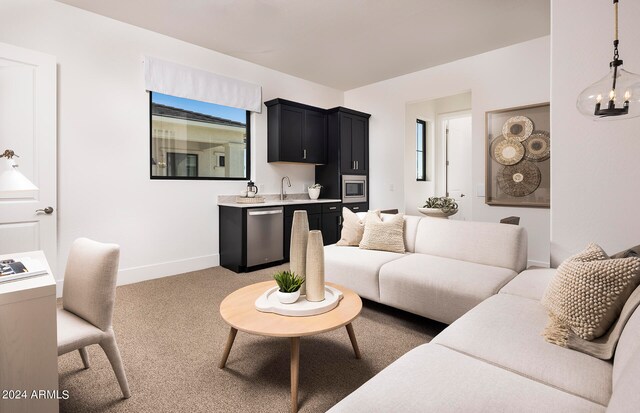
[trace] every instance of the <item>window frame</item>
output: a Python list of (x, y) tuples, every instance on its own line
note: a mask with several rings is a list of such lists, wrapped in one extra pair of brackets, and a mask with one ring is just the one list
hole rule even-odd
[[(422, 151), (418, 150), (417, 139), (416, 140), (416, 176), (416, 181), (421, 182), (427, 181), (426, 166), (427, 159), (426, 155), (427, 143), (427, 122), (424, 120), (416, 119), (416, 136), (418, 132), (417, 127), (418, 124), (422, 125)], [(420, 156), (420, 152), (422, 157), (422, 178), (418, 178), (418, 156)]]
[(152, 151), (153, 141), (153, 129), (152, 125), (153, 117), (152, 109), (153, 99), (153, 91), (149, 91), (149, 107), (148, 105), (149, 113), (149, 175), (151, 180), (179, 180), (202, 181), (246, 181), (250, 180), (251, 172), (251, 111), (245, 109), (246, 115), (246, 159), (245, 157), (246, 166), (245, 170), (246, 172), (244, 177), (210, 177), (166, 176), (153, 176), (153, 155)]

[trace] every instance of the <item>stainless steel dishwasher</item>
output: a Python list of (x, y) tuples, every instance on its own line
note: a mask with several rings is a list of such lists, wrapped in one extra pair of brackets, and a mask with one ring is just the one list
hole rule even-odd
[(253, 266), (278, 261), (284, 259), (283, 248), (283, 242), (284, 220), (283, 207), (274, 207), (272, 208), (251, 208), (247, 210), (247, 266)]

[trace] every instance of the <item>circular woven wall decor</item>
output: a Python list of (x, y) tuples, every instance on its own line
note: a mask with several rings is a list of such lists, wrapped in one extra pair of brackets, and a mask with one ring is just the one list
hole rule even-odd
[[(518, 140), (514, 139), (505, 138), (501, 135), (494, 140), (497, 144), (493, 145), (492, 143), (494, 159), (499, 163), (503, 165), (515, 165), (523, 159), (525, 152), (525, 148)], [(502, 139), (499, 142), (498, 139)]]
[(498, 172), (497, 179), (498, 184), (501, 190), (507, 194), (516, 197), (523, 197), (532, 193), (538, 188), (541, 182), (541, 173), (538, 167), (533, 163), (525, 160), (516, 165), (505, 166), (502, 170)]
[(550, 141), (549, 132), (545, 131), (537, 131), (539, 130), (533, 132), (529, 138), (523, 143), (525, 147), (525, 159), (533, 161), (540, 162), (549, 159), (550, 155)]
[(502, 130), (502, 134), (507, 138), (516, 139), (521, 142), (525, 140), (530, 136), (533, 131), (533, 122), (528, 117), (522, 116), (515, 116), (508, 119), (504, 124)]

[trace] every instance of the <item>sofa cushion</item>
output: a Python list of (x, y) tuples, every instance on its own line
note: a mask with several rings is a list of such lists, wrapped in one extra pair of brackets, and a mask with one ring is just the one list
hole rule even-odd
[(442, 345), (515, 372), (521, 375), (606, 406), (611, 395), (612, 381), (612, 364), (577, 351), (557, 346), (546, 342), (540, 334), (547, 321), (547, 314), (540, 302), (508, 294), (498, 294), (486, 300), (435, 337), (432, 342)]
[[(620, 336), (614, 357), (613, 378), (613, 387), (616, 388), (618, 381), (635, 353), (640, 352), (640, 309), (636, 309), (636, 310), (627, 322)], [(636, 374), (640, 375), (640, 370), (638, 370)]]
[[(404, 234), (405, 250), (408, 252), (415, 252), (415, 241), (418, 227), (421, 217), (417, 216), (408, 215), (404, 215)], [(388, 220), (393, 218), (396, 214), (381, 214), (383, 222), (387, 222)]]
[(324, 247), (325, 265), (325, 280), (331, 282), (343, 285), (353, 290), (362, 297), (376, 301), (380, 300), (379, 291), (379, 270), (382, 265), (388, 262), (404, 257), (405, 254), (387, 252), (361, 249), (357, 247), (344, 247), (333, 245)]
[(416, 238), (415, 252), (499, 267), (508, 268), (519, 273), (526, 268), (527, 260), (527, 238), (525, 229), (519, 226), (481, 222), (461, 221), (438, 218), (424, 217), (420, 221)]
[(404, 228), (405, 222), (401, 213), (383, 222), (379, 216), (374, 215), (370, 215), (367, 219), (365, 223), (364, 233), (359, 246), (362, 249), (376, 250), (400, 253), (405, 253)]
[(413, 349), (371, 379), (328, 411), (338, 413), (398, 412), (408, 413), (439, 412), (543, 412), (547, 413), (562, 412), (605, 412), (604, 407), (546, 385), (438, 345), (426, 344)]
[(450, 323), (458, 318), (485, 299), (496, 293), (517, 274), (513, 271), (505, 268), (495, 267), (440, 257), (421, 254), (411, 254), (383, 265), (380, 271), (380, 302), (442, 322)]
[(633, 413), (638, 412), (640, 405), (640, 393), (638, 390), (640, 387), (640, 351), (636, 350), (621, 370), (620, 376), (615, 384), (607, 411), (609, 413)]
[(541, 300), (551, 279), (555, 276), (556, 269), (546, 268), (540, 268), (538, 269), (525, 270), (504, 286), (500, 291), (500, 293), (514, 295), (539, 301)]

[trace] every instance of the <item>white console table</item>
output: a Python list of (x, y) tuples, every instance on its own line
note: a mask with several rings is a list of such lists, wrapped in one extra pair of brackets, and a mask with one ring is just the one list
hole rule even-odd
[[(0, 283), (0, 412), (25, 413), (33, 412), (58, 413), (57, 327), (56, 310), (56, 282), (42, 250), (6, 255), (0, 255), (0, 259), (27, 257), (38, 260), (45, 264), (49, 274), (8, 282)], [(16, 391), (21, 392), (20, 399), (16, 399)], [(34, 397), (34, 390), (39, 393)], [(48, 394), (41, 392), (49, 390)], [(26, 392), (27, 398), (22, 398)], [(14, 393), (5, 394), (5, 391)]]

